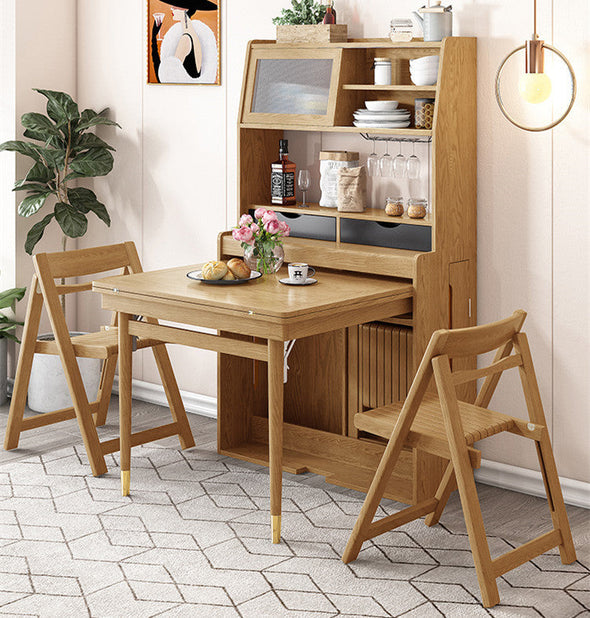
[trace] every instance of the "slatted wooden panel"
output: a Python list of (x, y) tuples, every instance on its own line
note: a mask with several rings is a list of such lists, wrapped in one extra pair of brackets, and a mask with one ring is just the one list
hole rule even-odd
[(348, 359), (349, 403), (348, 409), (349, 425), (348, 435), (357, 436), (352, 419), (355, 413), (404, 400), (413, 380), (413, 330), (408, 327), (384, 323), (367, 323), (348, 329)]

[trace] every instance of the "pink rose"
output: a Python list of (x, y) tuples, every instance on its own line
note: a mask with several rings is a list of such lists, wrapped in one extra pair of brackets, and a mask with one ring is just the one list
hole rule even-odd
[(261, 207), (261, 208), (256, 209), (254, 215), (256, 219), (262, 219), (266, 213), (267, 211), (266, 209)]
[(253, 218), (248, 214), (244, 214), (240, 219), (239, 223), (240, 227), (248, 226), (249, 225), (253, 223)]
[(234, 239), (240, 242), (243, 242), (247, 244), (252, 244), (253, 240), (253, 235), (252, 230), (248, 227), (241, 227), (241, 228), (233, 230), (232, 235)]
[(258, 233), (260, 230), (259, 226), (255, 223), (250, 224), (250, 228), (254, 235), (258, 234)]
[(272, 234), (279, 232), (279, 223), (278, 221), (275, 217), (274, 219), (270, 219), (264, 223), (264, 228), (267, 233)]
[(277, 220), (277, 217), (276, 213), (272, 210), (267, 210), (265, 214), (263, 215), (262, 220), (264, 224), (268, 223), (268, 222), (273, 220)]
[(289, 225), (285, 222), (280, 220), (279, 225), (279, 230), (282, 236), (287, 237), (290, 235), (290, 229)]

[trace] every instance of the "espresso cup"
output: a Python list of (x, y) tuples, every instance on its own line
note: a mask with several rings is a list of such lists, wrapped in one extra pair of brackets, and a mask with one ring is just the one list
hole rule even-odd
[(303, 284), (307, 281), (308, 277), (315, 275), (315, 269), (307, 264), (303, 263), (292, 263), (288, 265), (289, 278), (292, 283)]

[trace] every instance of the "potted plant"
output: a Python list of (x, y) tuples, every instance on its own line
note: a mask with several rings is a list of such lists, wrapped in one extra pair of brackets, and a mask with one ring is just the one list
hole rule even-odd
[(277, 43), (310, 43), (347, 42), (347, 25), (321, 24), (326, 12), (326, 6), (313, 0), (291, 0), (291, 9), (282, 9), (281, 14), (272, 21), (277, 27)]
[[(48, 90), (34, 89), (47, 99), (47, 115), (35, 112), (25, 113), (21, 119), (26, 140), (13, 140), (0, 144), (0, 151), (13, 151), (30, 158), (33, 164), (24, 178), (16, 182), (13, 190), (27, 192), (17, 209), (20, 216), (31, 217), (49, 204), (53, 210), (30, 228), (25, 241), (25, 250), (30, 255), (48, 226), (55, 220), (62, 231), (61, 248), (66, 251), (68, 238), (78, 238), (85, 235), (88, 225), (88, 216), (91, 212), (108, 226), (112, 223), (107, 210), (92, 190), (77, 185), (78, 179), (105, 176), (112, 170), (114, 162), (111, 152), (115, 149), (91, 131), (98, 125), (120, 126), (106, 117), (107, 110), (97, 112), (91, 109), (80, 111), (78, 105), (67, 93)], [(29, 392), (29, 408), (41, 412), (71, 406), (70, 397), (58, 357), (36, 354)], [(88, 393), (94, 392), (98, 387), (100, 364), (96, 359), (78, 359)], [(39, 336), (46, 339), (54, 336), (50, 334)], [(65, 297), (62, 297), (62, 305), (65, 313)], [(43, 392), (33, 392), (38, 385)]]
[[(20, 343), (14, 332), (17, 326), (24, 324), (16, 320), (12, 317), (0, 311), (0, 405), (5, 404), (7, 397), (7, 341), (10, 340)], [(27, 288), (12, 288), (0, 293), (0, 310), (12, 308), (14, 302), (22, 299)]]

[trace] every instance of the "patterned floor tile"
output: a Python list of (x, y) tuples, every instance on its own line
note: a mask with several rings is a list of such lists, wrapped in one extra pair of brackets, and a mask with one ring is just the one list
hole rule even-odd
[[(502, 603), (489, 611), (482, 607), (467, 534), (450, 532), (442, 524), (429, 529), (420, 520), (366, 543), (357, 560), (346, 566), (340, 559), (363, 500), (361, 493), (330, 488), (315, 475), (284, 475), (283, 543), (274, 546), (269, 539), (268, 470), (202, 449), (180, 452), (176, 440), (135, 448), (131, 497), (120, 497), (117, 457), (109, 457), (110, 472), (97, 479), (89, 475), (83, 447), (64, 449), (46, 456), (4, 464), (0, 478), (0, 598), (0, 615), (139, 617), (149, 616), (313, 618), (386, 616), (412, 618), (492, 616), (496, 618), (544, 617), (567, 618), (584, 615), (590, 603), (590, 569), (581, 561), (564, 567), (556, 550), (498, 579)], [(513, 546), (498, 537), (489, 538), (493, 556)], [(379, 517), (395, 512), (399, 505), (385, 500), (378, 512)]]

